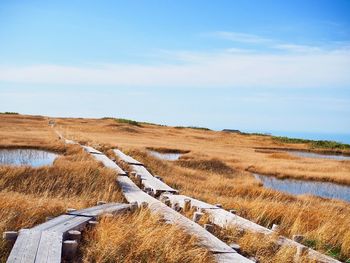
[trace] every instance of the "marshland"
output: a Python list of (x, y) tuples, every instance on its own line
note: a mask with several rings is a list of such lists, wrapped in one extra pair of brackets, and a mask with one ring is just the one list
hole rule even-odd
[(350, 0), (287, 0), (283, 1), (239, 0), (116, 1), (56, 0), (5, 1), (0, 1), (0, 234), (0, 263), (155, 263), (350, 263)]
[[(307, 183), (313, 182), (324, 182), (348, 187), (350, 183), (350, 161), (346, 160), (311, 158), (293, 155), (283, 149), (318, 152), (326, 150), (349, 155), (350, 149), (315, 148), (308, 143), (292, 143), (280, 141), (268, 136), (248, 135), (191, 128), (180, 128), (147, 123), (129, 122), (111, 118), (93, 119), (71, 118), (53, 118), (37, 116), (7, 114), (0, 116), (0, 146), (2, 151), (12, 149), (37, 149), (56, 154), (53, 162), (42, 166), (0, 164), (0, 196), (1, 232), (32, 227), (45, 221), (47, 217), (63, 214), (69, 207), (78, 209), (95, 205), (100, 199), (109, 202), (126, 202), (115, 180), (115, 172), (95, 160), (78, 145), (65, 143), (57, 137), (56, 130), (68, 139), (96, 148), (115, 160), (112, 149), (118, 148), (142, 163), (154, 174), (162, 177), (165, 183), (184, 194), (212, 204), (220, 203), (225, 209), (234, 209), (238, 215), (271, 229), (274, 224), (279, 225), (278, 234), (288, 237), (298, 234), (304, 236), (303, 244), (325, 254), (345, 262), (350, 258), (350, 202), (334, 198), (325, 198), (310, 194), (293, 194), (264, 187), (253, 173), (258, 173), (281, 179), (287, 178)], [(79, 250), (78, 260), (85, 262), (215, 262), (212, 253), (199, 245), (198, 240), (175, 225), (164, 224), (159, 215), (151, 214), (146, 208), (119, 217), (102, 219), (97, 228), (86, 232)], [(225, 242), (238, 244), (243, 255), (254, 258), (261, 262), (293, 262), (295, 251), (288, 247), (275, 245), (274, 238), (247, 232), (243, 233), (234, 227), (222, 229), (216, 227), (213, 233)], [(6, 260), (11, 249), (3, 239), (0, 244), (2, 262)], [(162, 154), (178, 154), (175, 159), (160, 158), (151, 152)], [(200, 223), (204, 224), (209, 219), (203, 218)]]

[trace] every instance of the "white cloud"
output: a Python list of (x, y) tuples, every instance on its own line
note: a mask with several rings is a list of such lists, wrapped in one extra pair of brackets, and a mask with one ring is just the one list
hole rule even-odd
[[(338, 50), (347, 49), (349, 48), (349, 42), (344, 41), (342, 42), (334, 42), (324, 43), (319, 46), (302, 44), (298, 44), (282, 41), (278, 39), (269, 38), (263, 37), (259, 35), (249, 34), (237, 32), (221, 31), (217, 31), (209, 33), (203, 35), (207, 36), (225, 40), (229, 40), (235, 44), (250, 44), (261, 49), (266, 49), (284, 51), (287, 53), (309, 53), (334, 50), (334, 49)], [(236, 50), (236, 47), (233, 47), (232, 50)], [(249, 48), (244, 50), (249, 51)]]
[(263, 37), (256, 35), (243, 33), (235, 32), (221, 31), (217, 31), (207, 34), (207, 35), (215, 37), (232, 41), (237, 42), (255, 44), (264, 43), (273, 42), (273, 40), (268, 38)]
[(323, 50), (321, 47), (315, 46), (304, 45), (290, 44), (277, 44), (279, 45), (274, 45), (273, 48), (282, 50), (292, 52), (306, 53), (319, 52)]
[(13, 83), (36, 84), (63, 84), (72, 85), (76, 84), (89, 85), (138, 86), (177, 87), (271, 87), (319, 87), (350, 86), (350, 50), (335, 50), (333, 51), (324, 51), (299, 54), (264, 54), (240, 52), (222, 52), (202, 54), (196, 53), (192, 55), (188, 52), (183, 63), (172, 63), (157, 65), (127, 64), (116, 64), (92, 66), (66, 66), (58, 65), (0, 66), (0, 81)]

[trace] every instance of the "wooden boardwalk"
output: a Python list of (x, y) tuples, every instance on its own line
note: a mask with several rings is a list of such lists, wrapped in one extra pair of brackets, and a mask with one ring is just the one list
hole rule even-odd
[[(244, 263), (251, 263), (252, 261), (242, 256), (229, 246), (207, 231), (204, 228), (185, 217), (143, 191), (127, 176), (118, 176), (117, 181), (126, 199), (130, 203), (136, 203), (140, 206), (144, 206), (146, 204), (149, 209), (154, 213), (158, 214), (169, 223), (174, 224), (178, 226), (188, 233), (195, 236), (199, 239), (200, 244), (207, 248), (207, 249), (213, 253), (219, 263), (227, 263), (231, 262)], [(139, 168), (141, 167), (144, 175), (147, 174), (155, 179), (142, 165), (134, 165)], [(93, 154), (94, 158), (98, 155)], [(113, 163), (116, 167), (117, 164)]]
[(164, 192), (174, 193), (178, 193), (178, 191), (174, 189), (155, 177), (142, 165), (130, 165), (131, 169), (141, 178), (141, 182), (144, 187), (152, 189), (152, 190), (155, 196), (159, 195)]
[[(118, 173), (117, 181), (125, 197), (129, 203), (136, 203), (140, 206), (147, 205), (151, 211), (160, 215), (168, 222), (177, 225), (182, 228), (188, 233), (197, 237), (203, 246), (207, 247), (215, 255), (217, 262), (223, 263), (230, 262), (252, 262), (252, 261), (240, 255), (233, 249), (197, 224), (172, 209), (143, 191), (134, 183), (120, 167), (100, 152), (91, 147), (83, 146), (85, 150), (94, 156), (97, 160), (102, 162), (107, 167), (114, 169)], [(159, 195), (161, 192), (163, 197), (167, 197), (174, 206), (176, 204), (183, 208), (185, 205), (185, 199), (191, 200), (191, 205), (199, 210), (208, 214), (212, 223), (221, 227), (237, 226), (244, 230), (269, 235), (273, 233), (273, 231), (227, 211), (217, 206), (209, 204), (193, 198), (182, 195), (177, 195), (178, 191), (172, 188), (153, 176), (143, 165), (142, 163), (116, 149), (115, 148), (114, 152), (120, 160), (128, 164), (141, 180), (144, 187), (152, 189), (154, 195)], [(299, 248), (302, 247), (307, 250), (307, 255), (312, 259), (324, 263), (339, 263), (339, 261), (308, 248), (290, 239), (280, 236), (277, 242), (280, 245), (286, 245)]]
[(185, 217), (156, 199), (143, 192), (131, 179), (126, 176), (118, 176), (117, 181), (125, 197), (130, 204), (135, 202), (140, 206), (147, 204), (148, 208), (154, 213), (158, 214), (169, 223), (174, 224), (178, 226), (191, 235), (196, 236), (201, 244), (213, 253), (218, 263), (238, 262), (247, 263), (252, 261), (242, 256), (229, 246), (207, 231), (204, 228)]
[(121, 151), (118, 149), (114, 149), (113, 151), (118, 158), (122, 161), (128, 164), (133, 165), (143, 165), (142, 163), (136, 160), (130, 156), (129, 156), (125, 154)]
[(131, 210), (131, 205), (127, 204), (113, 203), (109, 203), (68, 213), (64, 215), (59, 216), (44, 223), (36, 226), (30, 229), (23, 229), (19, 231), (19, 234), (8, 258), (6, 263), (60, 263), (62, 256), (62, 247), (63, 243), (67, 238), (70, 230), (82, 230), (89, 221), (96, 220), (97, 217), (107, 213), (116, 214)]
[(114, 162), (106, 156), (99, 151), (89, 146), (82, 146), (84, 150), (92, 155), (97, 161), (101, 162), (104, 166), (114, 170), (116, 171), (118, 175), (126, 175), (126, 172), (123, 170)]
[[(201, 201), (184, 195), (180, 195), (165, 194), (162, 195), (169, 199), (172, 204), (177, 204), (183, 209), (185, 205), (185, 200), (191, 200), (191, 206), (208, 214), (211, 222), (223, 228), (232, 227), (236, 227), (252, 232), (257, 233), (261, 233), (267, 235), (273, 234), (273, 231), (248, 220), (241, 217), (216, 206)], [(309, 258), (318, 262), (327, 263), (339, 263), (341, 262), (314, 250), (306, 247), (299, 243), (285, 237), (280, 236), (277, 242), (279, 245), (283, 245), (295, 247), (301, 247), (308, 251)]]

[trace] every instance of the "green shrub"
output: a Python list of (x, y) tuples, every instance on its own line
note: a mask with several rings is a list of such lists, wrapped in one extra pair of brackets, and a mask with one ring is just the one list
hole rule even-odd
[(20, 113), (14, 112), (0, 112), (0, 114), (3, 114), (6, 115), (4, 114), (9, 115), (17, 115)]

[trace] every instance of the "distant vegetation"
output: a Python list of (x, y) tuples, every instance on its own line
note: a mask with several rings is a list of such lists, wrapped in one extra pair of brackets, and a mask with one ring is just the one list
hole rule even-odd
[(14, 112), (0, 112), (0, 114), (3, 114), (6, 115), (4, 114), (9, 115), (17, 115), (20, 113)]
[(271, 134), (267, 133), (248, 133), (242, 132), (240, 134), (244, 135), (248, 135), (263, 136), (271, 136)]
[[(119, 123), (123, 123), (132, 125), (141, 127), (143, 125), (141, 124), (148, 125), (152, 125), (156, 126), (167, 127), (167, 125), (163, 125), (149, 122), (141, 122), (133, 120), (121, 118), (108, 117), (104, 117), (101, 119), (109, 119), (114, 120)], [(176, 126), (173, 128), (179, 129), (183, 129), (187, 128), (192, 129), (203, 130), (210, 131), (211, 129), (205, 127), (187, 126)]]
[(203, 130), (210, 131), (211, 129), (204, 127), (189, 126), (176, 126), (173, 128), (179, 129), (183, 129), (187, 128), (194, 129)]
[(278, 136), (272, 136), (273, 140), (285, 143), (303, 143), (310, 144), (312, 148), (318, 148), (337, 149), (350, 149), (350, 145), (349, 144), (345, 144), (333, 141), (323, 140), (315, 140), (303, 139), (293, 138)]
[[(238, 134), (244, 135), (251, 136), (249, 135), (264, 136), (271, 136), (272, 139), (277, 142), (288, 143), (293, 143), (298, 144), (296, 143), (304, 144), (308, 144), (313, 148), (335, 149), (341, 150), (350, 149), (350, 145), (334, 141), (324, 140), (312, 140), (308, 139), (292, 138), (284, 136), (272, 136), (271, 134), (265, 133), (251, 133), (241, 132), (237, 131)], [(225, 131), (230, 131), (228, 130), (222, 130)]]
[(149, 122), (141, 122), (128, 119), (120, 118), (108, 117), (104, 117), (101, 119), (109, 119), (114, 120), (119, 123), (123, 123), (132, 125), (141, 127), (143, 123), (145, 125), (149, 125), (160, 126), (164, 127), (167, 125), (163, 125)]
[(141, 126), (141, 124), (139, 122), (132, 120), (120, 118), (115, 118), (114, 120), (119, 123), (123, 123), (128, 124), (135, 126)]
[(113, 120), (119, 123), (123, 123), (128, 124), (135, 126), (141, 126), (141, 123), (136, 121), (122, 118), (106, 117), (101, 118), (105, 120), (109, 119)]
[(140, 122), (141, 124), (148, 125), (159, 126), (163, 127), (167, 127), (167, 125), (158, 124), (149, 122)]

